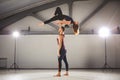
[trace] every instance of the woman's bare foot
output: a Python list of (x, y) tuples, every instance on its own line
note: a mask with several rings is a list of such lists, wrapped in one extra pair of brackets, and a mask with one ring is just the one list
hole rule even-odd
[(41, 22), (37, 25), (39, 26), (43, 26), (44, 24), (44, 22)]

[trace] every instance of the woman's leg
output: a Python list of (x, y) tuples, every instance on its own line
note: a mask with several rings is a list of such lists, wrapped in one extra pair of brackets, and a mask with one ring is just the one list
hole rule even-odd
[(44, 24), (46, 24), (56, 20), (62, 20), (63, 18), (63, 16), (62, 11), (60, 7), (57, 7), (54, 15), (55, 15), (55, 16), (46, 21), (44, 21)]
[(39, 26), (50, 23), (51, 22), (57, 20), (62, 20), (63, 18), (62, 9), (61, 11), (60, 7), (57, 7), (55, 12), (54, 15), (56, 16), (54, 16), (48, 20), (45, 21), (39, 24)]
[(55, 12), (54, 15), (62, 15), (62, 11), (60, 7), (57, 7)]
[(59, 17), (57, 16), (55, 16), (53, 17), (48, 20), (44, 21), (44, 24), (47, 24), (53, 21), (58, 20), (59, 20)]

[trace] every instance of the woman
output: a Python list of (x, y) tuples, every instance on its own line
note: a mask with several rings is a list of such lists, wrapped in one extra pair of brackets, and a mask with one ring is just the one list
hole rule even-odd
[(53, 21), (56, 21), (57, 19), (57, 22), (55, 22), (61, 26), (65, 25), (65, 28), (67, 26), (68, 28), (68, 25), (72, 24), (74, 32), (75, 35), (79, 34), (78, 23), (78, 22), (73, 21), (73, 19), (72, 18), (68, 16), (63, 14), (60, 8), (61, 7), (57, 7), (55, 12), (54, 15), (56, 16), (54, 16), (48, 20), (47, 20), (40, 24), (44, 25), (42, 24), (47, 24)]
[(61, 75), (62, 59), (64, 61), (66, 69), (66, 74), (65, 72), (64, 76), (68, 76), (68, 64), (66, 55), (66, 51), (64, 43), (64, 36), (65, 38), (64, 33), (65, 28), (64, 27), (60, 27), (58, 31), (59, 33), (59, 35), (57, 39), (58, 47), (58, 73), (54, 76), (56, 77), (60, 77)]

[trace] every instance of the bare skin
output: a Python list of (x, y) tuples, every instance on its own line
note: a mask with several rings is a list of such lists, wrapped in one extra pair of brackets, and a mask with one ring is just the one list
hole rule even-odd
[[(57, 20), (53, 22), (59, 26), (65, 25), (69, 25), (71, 22), (72, 21), (61, 20)], [(42, 26), (45, 24), (42, 22), (41, 22), (37, 25)]]
[[(60, 26), (65, 25), (70, 25), (71, 23), (71, 21), (61, 20), (57, 20), (55, 21), (54, 22), (54, 23)], [(45, 24), (42, 22), (41, 22), (37, 25), (42, 26)], [(75, 24), (78, 24), (78, 22), (75, 22)]]

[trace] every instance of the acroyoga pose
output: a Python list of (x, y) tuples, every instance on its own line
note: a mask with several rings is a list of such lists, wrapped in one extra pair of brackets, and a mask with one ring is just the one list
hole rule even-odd
[(72, 25), (73, 29), (75, 35), (78, 35), (79, 34), (78, 23), (79, 22), (75, 22), (72, 18), (68, 16), (63, 14), (60, 8), (61, 7), (57, 7), (53, 17), (48, 20), (47, 20), (40, 24), (41, 25), (47, 24), (53, 21), (56, 21), (57, 24), (61, 27), (61, 26), (66, 27), (66, 26), (69, 27), (69, 25)]

